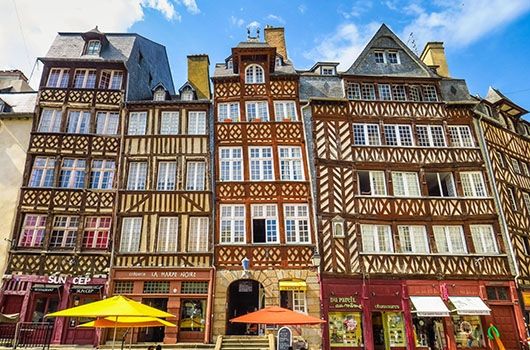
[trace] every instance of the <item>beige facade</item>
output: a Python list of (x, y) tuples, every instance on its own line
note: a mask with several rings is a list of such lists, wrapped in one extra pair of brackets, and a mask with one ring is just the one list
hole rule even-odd
[[(242, 270), (217, 270), (215, 280), (215, 290), (213, 314), (213, 338), (216, 340), (217, 336), (226, 334), (228, 302), (229, 297), (228, 292), (230, 286), (233, 282), (244, 279), (250, 279), (261, 283), (265, 296), (265, 305), (262, 307), (271, 306), (276, 306), (280, 304), (280, 293), (279, 282), (283, 280), (298, 280), (305, 281), (307, 286), (306, 295), (306, 305), (308, 315), (315, 317), (320, 318), (320, 297), (319, 280), (316, 270), (302, 269), (270, 269), (266, 270), (249, 271), (245, 276)], [(310, 350), (314, 350), (321, 349), (322, 335), (321, 326), (304, 326), (300, 328), (302, 338), (308, 342)], [(291, 327), (293, 331), (293, 337), (297, 336), (297, 327)]]

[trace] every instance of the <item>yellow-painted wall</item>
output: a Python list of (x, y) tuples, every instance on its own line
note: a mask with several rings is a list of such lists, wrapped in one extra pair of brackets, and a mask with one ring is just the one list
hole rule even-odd
[(200, 99), (210, 99), (211, 96), (210, 91), (209, 64), (208, 56), (204, 55), (198, 55), (196, 56), (188, 56), (188, 81), (193, 84), (196, 89), (197, 97)]

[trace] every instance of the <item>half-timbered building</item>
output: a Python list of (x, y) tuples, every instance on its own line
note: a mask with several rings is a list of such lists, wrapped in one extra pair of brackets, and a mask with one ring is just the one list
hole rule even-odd
[[(270, 305), (278, 305), (315, 316), (319, 316), (319, 293), (316, 269), (312, 265), (316, 242), (313, 229), (310, 181), (303, 124), (300, 114), (298, 75), (287, 56), (283, 28), (267, 27), (265, 31), (265, 42), (259, 41), (259, 35), (237, 45), (224, 63), (216, 64), (213, 78), (214, 90), (215, 193), (216, 197), (215, 214), (216, 225), (215, 246), (216, 281), (213, 331), (215, 335), (237, 335), (262, 333), (263, 329), (228, 322), (232, 318)], [(320, 346), (319, 327), (306, 327), (301, 333), (316, 348)]]
[(188, 56), (188, 80), (179, 90), (178, 95), (171, 95), (164, 83), (156, 84), (149, 99), (127, 102), (126, 116), (123, 120), (124, 135), (119, 180), (119, 192), (115, 257), (112, 272), (112, 293), (124, 295), (173, 314), (178, 318), (170, 320), (179, 327), (153, 327), (144, 329), (133, 336), (132, 342), (161, 342), (173, 344), (177, 342), (202, 342), (207, 343), (211, 341), (211, 310), (213, 303), (213, 244), (210, 237), (212, 197), (210, 170), (210, 145), (209, 138), (210, 88), (208, 56), (204, 55)]
[(47, 313), (99, 299), (106, 293), (111, 257), (112, 243), (118, 205), (117, 184), (121, 138), (120, 122), (125, 101), (150, 98), (155, 82), (161, 82), (172, 93), (173, 88), (169, 67), (164, 47), (136, 34), (104, 34), (96, 28), (86, 33), (59, 33), (45, 57), (40, 58), (43, 70), (24, 175), (12, 238), (7, 271), (3, 278), (1, 294), (1, 313), (18, 315), (25, 328), (42, 327), (43, 323), (53, 323), (52, 343), (91, 344), (97, 341), (94, 330), (76, 328), (80, 319), (44, 319)]
[(327, 321), (324, 333), (324, 348), (378, 349), (454, 349), (465, 347), (480, 349), (489, 348), (486, 332), (491, 322), (501, 331), (506, 348), (518, 349), (523, 332), (517, 326), (521, 320), (513, 278), (515, 270), (509, 255), (510, 244), (499, 224), (492, 189), (473, 125), (473, 100), (469, 95), (465, 81), (450, 78), (441, 43), (429, 43), (419, 58), (384, 24), (348, 70), (338, 74), (333, 63), (320, 62), (309, 71), (301, 73), (301, 100), (310, 102), (304, 114), (308, 127), (312, 171), (316, 184), (316, 206), (318, 234), (322, 258), (321, 273), (323, 314)]
[(527, 111), (516, 104), (496, 89), (490, 88), (485, 98), (479, 99), (480, 104), (475, 108), (477, 132), (480, 136), (487, 166), (491, 176), (492, 185), (495, 189), (495, 198), (498, 202), (498, 210), (501, 224), (508, 233), (511, 241), (512, 253), (515, 259), (517, 283), (520, 289), (520, 304), (524, 312), (527, 327), (530, 322), (530, 169), (530, 123), (523, 118)]

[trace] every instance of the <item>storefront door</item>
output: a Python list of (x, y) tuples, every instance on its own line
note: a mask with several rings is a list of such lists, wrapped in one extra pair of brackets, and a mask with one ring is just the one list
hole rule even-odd
[[(146, 328), (140, 328), (138, 335), (138, 342), (163, 342), (164, 338), (165, 331), (165, 327), (150, 327)], [(168, 298), (143, 298), (142, 303), (163, 311), (167, 311)]]
[[(64, 343), (67, 344), (90, 345), (94, 344), (95, 340), (95, 330), (90, 328), (82, 328), (76, 327), (82, 324), (91, 321), (91, 319), (83, 318), (69, 318), (67, 323)], [(99, 297), (93, 296), (87, 296), (73, 295), (70, 303), (71, 307), (83, 305), (95, 301), (99, 299)]]
[(374, 343), (374, 350), (404, 349), (406, 346), (406, 337), (403, 313), (399, 312), (372, 312), (372, 328)]
[(445, 332), (444, 330), (443, 319), (438, 317), (418, 317), (414, 316), (413, 319), (414, 336), (417, 349), (434, 350), (442, 350), (446, 349)]
[(251, 325), (229, 322), (230, 319), (255, 311), (263, 307), (263, 286), (259, 282), (252, 280), (239, 280), (232, 283), (228, 288), (227, 328), (226, 335), (255, 335), (258, 333), (258, 329), (257, 325)]
[(519, 349), (519, 342), (517, 334), (517, 330), (513, 307), (514, 306), (508, 305), (490, 305), (493, 323), (500, 332), (502, 341), (504, 345), (507, 350)]
[(57, 311), (58, 306), (59, 302), (59, 297), (56, 295), (38, 294), (34, 294), (33, 304), (31, 309), (32, 311), (28, 315), (27, 321), (34, 322), (47, 322), (52, 323), (54, 322), (54, 318), (45, 319), (44, 316), (49, 313)]
[(180, 312), (179, 331), (178, 340), (184, 342), (202, 342), (204, 338), (204, 334), (206, 323), (206, 299), (183, 299), (181, 302)]

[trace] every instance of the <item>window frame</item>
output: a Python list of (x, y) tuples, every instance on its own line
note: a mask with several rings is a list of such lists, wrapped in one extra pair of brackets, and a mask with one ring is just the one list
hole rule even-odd
[(160, 128), (159, 135), (178, 135), (179, 133), (180, 111), (173, 111), (165, 110), (160, 112)]
[(249, 64), (245, 69), (245, 84), (264, 84), (265, 82), (265, 71), (263, 67), (261, 65), (257, 64)]
[[(384, 124), (383, 126), (385, 145), (389, 146), (408, 147), (414, 147), (414, 137), (411, 125), (405, 124)], [(389, 139), (390, 133), (391, 128), (397, 142), (394, 144), (389, 143)], [(404, 144), (404, 141), (406, 138), (403, 131), (404, 129), (408, 130), (408, 138), (411, 144)]]
[[(131, 191), (142, 191), (147, 189), (147, 175), (149, 170), (148, 167), (148, 162), (144, 160), (140, 160), (136, 161), (131, 161), (128, 165), (126, 190)], [(138, 168), (133, 170), (133, 166)], [(141, 168), (145, 167), (145, 171)], [(143, 179), (143, 182), (139, 182), (139, 181)]]
[[(159, 216), (158, 221), (157, 229), (156, 248), (156, 252), (161, 253), (174, 253), (178, 252), (179, 234), (179, 220), (178, 216)], [(166, 227), (162, 227), (165, 223)]]
[[(499, 254), (499, 248), (497, 242), (495, 233), (492, 225), (487, 225), (481, 224), (479, 225), (470, 225), (470, 230), (475, 252), (477, 254), (482, 254), (486, 255), (491, 254)], [(485, 234), (489, 235), (489, 239), (491, 240), (493, 250), (488, 250)], [(485, 232), (484, 229), (488, 229), (486, 230), (490, 232)], [(480, 249), (477, 248), (480, 247)]]
[[(303, 157), (302, 148), (299, 146), (277, 146), (278, 155), (280, 171), (280, 181), (305, 181), (305, 176), (303, 162)], [(294, 150), (299, 150), (299, 157), (294, 156)], [(288, 153), (287, 155), (283, 154), (284, 151)], [(297, 163), (299, 163), (299, 167), (297, 167)], [(285, 168), (288, 171), (284, 171)]]
[[(209, 217), (205, 216), (189, 216), (188, 221), (187, 249), (187, 252), (194, 253), (209, 252)], [(192, 220), (197, 222), (197, 229), (196, 238), (192, 233), (193, 223), (192, 225)], [(205, 230), (202, 234), (201, 231), (205, 226)], [(196, 249), (190, 249), (195, 245)], [(205, 249), (200, 249), (202, 245)], [(203, 221), (207, 221), (204, 223)]]
[[(219, 245), (235, 245), (246, 244), (246, 208), (244, 204), (221, 204), (219, 207), (220, 212), (219, 231)], [(223, 227), (227, 222), (230, 229), (229, 236), (224, 235)], [(230, 208), (230, 215), (224, 217), (223, 208)], [(242, 215), (236, 215), (236, 209), (242, 209)], [(237, 229), (242, 229), (240, 233)], [(238, 234), (236, 237), (236, 230)]]
[[(488, 196), (488, 193), (484, 179), (484, 177), (481, 171), (465, 171), (459, 173), (463, 194), (463, 197), (470, 198), (484, 198)], [(483, 194), (479, 194), (482, 190)]]
[[(430, 254), (429, 241), (426, 228), (424, 225), (399, 225), (397, 226), (400, 243), (400, 252), (406, 254)], [(408, 235), (408, 240), (410, 243), (410, 251), (406, 251), (403, 249), (405, 246), (404, 242), (408, 241), (406, 235)], [(423, 240), (422, 245), (423, 250), (418, 248), (418, 243), (417, 236), (421, 236)], [(408, 230), (405, 233), (405, 228)]]
[[(85, 179), (87, 170), (86, 163), (86, 159), (80, 158), (63, 158), (61, 164), (59, 175), (59, 187), (62, 188), (77, 189), (81, 189), (85, 188)], [(69, 160), (73, 160), (72, 166), (65, 166), (64, 162)], [(62, 172), (69, 172), (67, 176), (67, 183), (65, 186), (64, 178), (66, 175)], [(81, 184), (77, 184), (79, 179), (81, 179)], [(77, 163), (82, 163), (83, 165), (82, 167)], [(82, 173), (82, 176), (77, 175)]]
[[(310, 207), (306, 204), (284, 203), (283, 208), (284, 219), (285, 241), (285, 245), (298, 244), (311, 244), (312, 240), (311, 233), (311, 224), (309, 220), (309, 216)], [(288, 229), (290, 225), (294, 225), (294, 236), (289, 237)], [(287, 211), (292, 210), (289, 208), (292, 208), (294, 215), (292, 215)], [(305, 215), (301, 214), (301, 211), (305, 211)], [(304, 228), (305, 226), (306, 232), (302, 232)], [(292, 223), (288, 223), (288, 221), (292, 221)], [(301, 210), (302, 207), (305, 210)], [(302, 235), (303, 234), (303, 239), (302, 240)]]
[[(55, 178), (55, 173), (56, 159), (53, 157), (48, 157), (38, 156), (34, 159), (31, 171), (30, 177), (28, 180), (28, 187), (47, 188), (51, 187), (55, 187), (56, 183)], [(45, 164), (36, 166), (37, 160), (43, 160)], [(41, 170), (41, 172), (38, 171)]]
[[(20, 234), (18, 238), (17, 246), (23, 248), (38, 248), (43, 246), (46, 232), (46, 226), (48, 218), (46, 214), (26, 213), (23, 220), (21, 225)], [(30, 223), (27, 222), (30, 217), (35, 217), (35, 224), (30, 226)], [(29, 238), (30, 236), (29, 243), (28, 241), (27, 236), (26, 230), (30, 233)], [(27, 244), (23, 242), (27, 242), (30, 244)]]
[[(96, 84), (97, 74), (96, 69), (81, 68), (79, 69), (75, 69), (74, 73), (73, 88), (76, 89), (94, 89)], [(79, 85), (78, 77), (83, 77)]]
[[(87, 55), (98, 55), (100, 54), (101, 46), (101, 41), (96, 39), (92, 39), (94, 40), (89, 40), (86, 45), (85, 52), (84, 54)], [(97, 44), (98, 45), (93, 45), (93, 44)]]
[[(442, 125), (432, 125), (422, 124), (420, 125), (416, 125), (416, 134), (417, 140), (416, 145), (419, 147), (439, 148), (443, 148), (447, 147), (447, 142), (445, 133)], [(420, 128), (425, 128), (427, 132), (426, 136), (429, 143), (429, 145), (421, 145), (419, 132)], [(435, 142), (433, 130), (435, 129), (440, 130), (441, 132), (441, 136), (443, 141), (443, 145), (436, 145)]]
[[(49, 248), (54, 249), (59, 249), (63, 248), (67, 249), (71, 249), (75, 248), (76, 244), (76, 238), (78, 233), (80, 220), (80, 216), (68, 215), (54, 215), (52, 222), (52, 227), (50, 235)], [(65, 219), (64, 222), (64, 226), (60, 225), (61, 219)], [(77, 222), (75, 226), (71, 226), (73, 220)]]
[[(427, 186), (429, 190), (429, 188), (427, 180), (427, 175), (431, 174), (435, 174), (438, 188), (440, 191), (440, 196), (430, 195), (428, 191), (426, 196), (430, 197), (439, 198), (458, 198), (456, 184), (454, 176), (455, 175), (451, 172), (443, 172), (435, 171), (433, 172), (425, 172), (424, 175)], [(443, 174), (446, 173), (450, 175), (451, 181), (451, 187), (454, 195), (453, 196), (449, 195), (444, 195), (443, 190), (442, 182), (443, 180), (439, 174)], [(449, 191), (449, 186), (448, 189)]]
[[(468, 254), (468, 249), (462, 225), (432, 225), (433, 232), (436, 248), (436, 254), (448, 255), (451, 254), (465, 255)], [(459, 238), (462, 243), (462, 251), (455, 251), (454, 242), (452, 240), (450, 229), (452, 228), (458, 228), (459, 232)], [(441, 251), (440, 247), (443, 242), (439, 242), (438, 237), (439, 237), (436, 231), (438, 228), (444, 231), (439, 233), (443, 233), (443, 237), (447, 246), (447, 251)]]
[[(352, 127), (353, 129), (354, 142), (354, 146), (381, 146), (381, 136), (380, 131), (379, 124), (371, 123), (353, 123)], [(371, 138), (371, 132), (374, 127), (376, 131), (375, 134), (377, 137), (377, 143), (373, 144), (374, 139)], [(360, 126), (362, 130), (362, 143), (358, 143), (358, 135), (361, 135), (358, 131)]]
[[(249, 122), (255, 121), (258, 119), (263, 122), (270, 122), (270, 117), (268, 101), (264, 100), (258, 101), (245, 101), (246, 121)], [(254, 112), (250, 111), (254, 108)], [(250, 114), (255, 114), (254, 117)]]
[[(110, 233), (112, 225), (112, 218), (108, 216), (90, 216), (85, 218), (85, 224), (83, 230), (82, 248), (86, 249), (107, 249), (109, 244)], [(89, 221), (95, 219), (95, 226), (89, 226)], [(101, 246), (100, 241), (106, 242)], [(90, 238), (91, 244), (88, 243)], [(105, 226), (101, 223), (104, 222)], [(106, 225), (108, 222), (108, 228)], [(91, 234), (89, 237), (89, 232)]]
[[(114, 160), (108, 159), (93, 159), (90, 171), (90, 188), (95, 189), (114, 189), (114, 178), (116, 169), (116, 165)], [(102, 162), (100, 167), (96, 167), (96, 162)], [(94, 185), (95, 177), (96, 173), (97, 175), (96, 185)], [(111, 164), (112, 166), (111, 168), (107, 167), (106, 168), (107, 164)]]
[(157, 174), (157, 191), (172, 191), (176, 190), (177, 180), (177, 162), (170, 160), (158, 161)]
[[(228, 102), (224, 103), (218, 103), (217, 108), (217, 119), (219, 122), (223, 122), (228, 119), (229, 119), (235, 122), (239, 122), (241, 119), (240, 107), (240, 103), (238, 102)], [(234, 105), (236, 108), (233, 109)], [(223, 110), (226, 108), (226, 111)]]
[[(124, 72), (121, 70), (117, 70), (105, 69), (100, 72), (100, 78), (98, 86), (99, 90), (121, 90), (123, 85)], [(120, 86), (116, 87), (116, 80), (119, 76), (119, 85)], [(105, 73), (108, 77), (104, 77)]]
[(137, 216), (135, 217), (124, 217), (122, 220), (122, 224), (120, 234), (119, 253), (136, 253), (140, 252), (141, 248), (141, 239), (143, 227), (143, 216)]
[[(385, 171), (379, 170), (360, 170), (357, 172), (358, 180), (358, 186), (359, 196), (376, 197), (383, 197), (388, 196), (388, 185)], [(361, 187), (361, 182), (359, 177), (361, 172), (363, 173), (367, 173), (370, 186), (370, 194), (363, 194)], [(382, 182), (378, 185), (382, 185), (383, 193), (373, 194), (380, 191), (376, 182), (380, 180)], [(372, 175), (383, 175), (378, 179)]]
[[(393, 191), (393, 196), (396, 197), (413, 198), (417, 198), (422, 197), (421, 189), (419, 183), (418, 172), (402, 171), (392, 171), (391, 174), (392, 183)], [(401, 186), (403, 189), (403, 194), (396, 194), (396, 189), (401, 180)], [(411, 176), (414, 176), (414, 180), (411, 180)], [(417, 190), (417, 194), (413, 193)]]
[[(279, 121), (288, 119), (291, 121), (297, 121), (298, 119), (297, 106), (295, 100), (275, 100), (273, 103), (274, 107), (275, 121)], [(288, 113), (290, 108), (294, 114), (292, 116)]]
[[(219, 147), (219, 181), (224, 182), (229, 182), (242, 181), (244, 176), (244, 170), (243, 151), (242, 147)], [(224, 177), (224, 170), (227, 164), (228, 166), (228, 177)], [(239, 157), (234, 157), (234, 150), (239, 152)], [(229, 157), (223, 158), (224, 151), (228, 152)]]
[[(263, 204), (252, 204), (250, 210), (251, 208), (251, 228), (252, 244), (256, 244), (260, 245), (265, 244), (275, 244), (279, 243), (279, 236), (280, 234), (278, 218), (278, 210), (276, 204), (265, 203)], [(265, 242), (256, 242), (254, 239), (254, 219), (265, 220)], [(269, 231), (269, 221), (273, 222), (273, 226), (275, 227), (274, 231)], [(275, 214), (271, 215), (269, 211), (272, 207)], [(274, 239), (269, 240), (269, 232)], [(260, 207), (261, 215), (256, 213)]]
[[(101, 135), (118, 135), (120, 120), (119, 113), (114, 111), (96, 111), (96, 134)], [(101, 122), (102, 118), (104, 120), (102, 124)]]
[(40, 115), (39, 126), (38, 124), (37, 132), (48, 133), (60, 133), (61, 131), (63, 115), (62, 114), (62, 110), (57, 108), (43, 108)]
[[(187, 160), (186, 163), (186, 191), (206, 191), (206, 162), (203, 160)], [(202, 165), (202, 173), (200, 173), (201, 167)]]
[(139, 136), (146, 135), (147, 129), (147, 111), (130, 111), (128, 117), (127, 124), (127, 135), (134, 136)]
[[(248, 148), (249, 166), (249, 173), (250, 181), (275, 181), (274, 163), (274, 159), (273, 148), (270, 146), (252, 146)], [(269, 156), (264, 156), (266, 150)], [(255, 151), (257, 151), (257, 158), (255, 155)]]
[[(187, 111), (187, 135), (207, 135), (207, 120), (205, 111)], [(195, 120), (192, 119), (195, 118)]]
[[(449, 139), (451, 147), (464, 148), (474, 148), (475, 145), (471, 131), (468, 125), (449, 125), (448, 128)], [(463, 135), (467, 132), (468, 139)]]
[[(48, 74), (48, 77), (46, 85), (47, 88), (59, 88), (63, 89), (68, 88), (69, 84), (69, 75), (70, 69), (68, 68), (51, 68)], [(57, 80), (54, 85), (53, 83), (52, 85), (52, 74), (58, 71)]]
[[(394, 246), (392, 234), (392, 230), (390, 225), (366, 224), (360, 224), (360, 232), (362, 244), (362, 254), (389, 254), (394, 253)], [(384, 235), (386, 236), (387, 245), (383, 249), (380, 240), (379, 234), (382, 233), (377, 231), (381, 228), (385, 229)], [(372, 240), (374, 249), (372, 250), (366, 250), (368, 241), (367, 242), (368, 238)], [(373, 236), (371, 237), (366, 237), (367, 233)], [(369, 232), (364, 230), (370, 228)]]
[(91, 131), (91, 112), (86, 110), (69, 110), (67, 117), (67, 133), (72, 134), (89, 134)]

